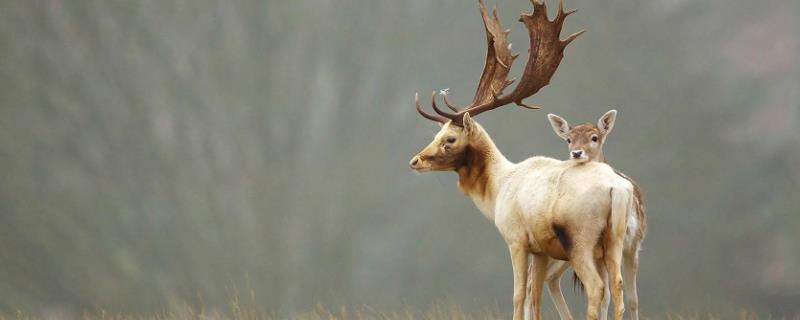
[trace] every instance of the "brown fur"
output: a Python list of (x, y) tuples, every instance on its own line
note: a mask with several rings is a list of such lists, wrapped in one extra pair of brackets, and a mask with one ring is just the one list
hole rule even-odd
[[(597, 135), (599, 141), (603, 141), (605, 135), (595, 124), (585, 123), (570, 128), (569, 137), (571, 141), (570, 145), (586, 146), (591, 142), (591, 135)], [(595, 152), (596, 155), (593, 160), (606, 163), (603, 153), (602, 148), (598, 148), (597, 150), (589, 150), (588, 147), (584, 147), (584, 150), (588, 153)]]
[[(482, 199), (486, 199), (492, 195), (491, 175), (489, 169), (492, 161), (497, 160), (492, 158), (494, 147), (488, 136), (482, 128), (476, 124), (469, 123), (471, 125), (465, 127), (449, 124), (444, 128), (445, 132), (441, 133), (424, 149), (415, 157), (419, 163), (411, 163), (412, 166), (424, 167), (436, 171), (455, 171), (459, 174), (458, 188), (467, 195), (474, 195)], [(454, 142), (447, 142), (448, 138), (453, 138)]]
[(553, 231), (558, 239), (564, 251), (568, 255), (572, 248), (572, 240), (567, 232), (565, 227), (557, 224), (552, 225)]
[(633, 185), (634, 189), (634, 204), (638, 220), (639, 219), (638, 230), (636, 230), (638, 239), (643, 239), (646, 234), (646, 209), (644, 203), (644, 197), (640, 187), (635, 181), (620, 171), (614, 168), (614, 172), (621, 177), (629, 181)]
[(488, 150), (485, 150), (480, 143), (467, 146), (461, 155), (455, 170), (459, 176), (459, 186), (463, 192), (470, 194), (476, 194), (484, 198), (491, 194), (490, 176), (487, 169), (488, 163)]

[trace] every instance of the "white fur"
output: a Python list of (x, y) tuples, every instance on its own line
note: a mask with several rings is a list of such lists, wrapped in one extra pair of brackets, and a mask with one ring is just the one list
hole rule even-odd
[[(631, 316), (634, 320), (638, 319), (638, 295), (636, 291), (636, 274), (638, 267), (638, 253), (641, 245), (643, 233), (639, 230), (641, 222), (636, 208), (631, 207), (623, 223), (617, 223), (615, 227), (625, 226), (624, 234), (625, 286), (625, 290), (631, 305)], [(562, 320), (572, 320), (571, 315), (560, 288), (560, 277), (568, 267), (567, 262), (554, 260), (548, 264), (546, 280), (551, 298)], [(616, 110), (610, 110), (598, 120), (597, 128), (605, 134), (597, 151), (602, 153), (602, 144), (614, 126), (617, 114)], [(551, 113), (548, 117), (555, 132), (558, 136), (564, 138), (570, 134), (570, 130), (566, 120)], [(600, 319), (605, 320), (610, 302), (610, 296), (607, 284), (601, 310)], [(588, 158), (588, 154), (584, 151), (583, 156)], [(533, 271), (533, 263), (529, 268)], [(532, 282), (527, 285), (532, 287)]]
[[(533, 157), (519, 163), (512, 163), (503, 156), (480, 125), (464, 116), (464, 130), (452, 128), (448, 122), (430, 143), (416, 158), (421, 159), (426, 155), (444, 152), (442, 142), (448, 135), (459, 134), (463, 140), (475, 139), (484, 142), (487, 156), (486, 171), (490, 178), (488, 195), (459, 184), (459, 189), (468, 195), (486, 217), (493, 220), (501, 235), (509, 246), (514, 274), (514, 319), (522, 318), (528, 272), (528, 255), (533, 254), (535, 263), (546, 267), (550, 258), (565, 254), (560, 244), (553, 245), (555, 225), (571, 228), (572, 251), (569, 255), (570, 262), (584, 283), (589, 301), (587, 316), (594, 318), (599, 315), (599, 309), (603, 294), (603, 268), (595, 269), (596, 250), (602, 244), (597, 241), (605, 241), (603, 246), (623, 247), (624, 221), (622, 234), (613, 231), (607, 241), (600, 239), (609, 221), (615, 222), (627, 216), (633, 196), (633, 185), (627, 180), (617, 175), (610, 166), (599, 162), (562, 161), (546, 157)], [(614, 267), (617, 272), (611, 272), (615, 283), (623, 283), (619, 274), (622, 252), (603, 254), (607, 265)], [(544, 278), (543, 272), (540, 280), (533, 281), (532, 299), (538, 303)], [(423, 170), (425, 166), (421, 164), (413, 169)], [(540, 316), (537, 308), (534, 313), (536, 320)], [(621, 295), (621, 286), (614, 303)], [(622, 207), (615, 203), (626, 203)], [(457, 147), (460, 141), (450, 147)]]

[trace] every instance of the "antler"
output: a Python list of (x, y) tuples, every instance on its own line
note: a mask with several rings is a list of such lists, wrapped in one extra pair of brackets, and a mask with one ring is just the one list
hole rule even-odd
[(529, 57), (521, 78), (514, 90), (507, 94), (503, 94), (504, 89), (513, 83), (515, 79), (507, 80), (511, 65), (519, 54), (511, 54), (511, 46), (507, 41), (508, 31), (502, 30), (495, 7), (492, 16), (488, 14), (483, 2), (479, 0), (480, 10), (485, 27), (488, 47), (485, 65), (473, 101), (465, 107), (455, 107), (444, 94), (444, 102), (454, 113), (447, 112), (438, 108), (435, 101), (435, 91), (432, 95), (432, 107), (438, 115), (431, 115), (422, 111), (418, 98), (416, 100), (418, 112), (428, 119), (440, 122), (451, 120), (456, 124), (461, 124), (463, 114), (468, 112), (473, 116), (512, 103), (530, 109), (539, 109), (539, 107), (526, 105), (522, 100), (533, 95), (548, 84), (561, 61), (565, 47), (585, 31), (581, 30), (560, 41), (559, 37), (565, 18), (577, 10), (563, 11), (563, 0), (560, 0), (558, 12), (554, 20), (549, 20), (545, 3), (538, 0), (531, 0), (535, 10), (530, 14), (522, 14), (519, 20), (527, 27), (530, 40)]

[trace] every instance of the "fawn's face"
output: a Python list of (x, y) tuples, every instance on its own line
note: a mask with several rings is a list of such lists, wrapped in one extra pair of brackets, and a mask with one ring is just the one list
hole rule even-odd
[(549, 114), (548, 118), (556, 134), (568, 143), (569, 158), (578, 162), (597, 161), (604, 161), (603, 152), (602, 147), (606, 137), (613, 128), (614, 123), (616, 116), (616, 110), (611, 110), (601, 117), (596, 125), (588, 123), (571, 127), (565, 119), (553, 114)]
[(464, 118), (462, 127), (450, 122), (443, 124), (440, 130), (429, 145), (412, 158), (409, 164), (411, 169), (422, 172), (427, 171), (445, 171), (454, 170), (458, 167), (463, 164), (465, 151), (468, 147), (470, 142), (471, 132), (474, 124), (467, 114)]

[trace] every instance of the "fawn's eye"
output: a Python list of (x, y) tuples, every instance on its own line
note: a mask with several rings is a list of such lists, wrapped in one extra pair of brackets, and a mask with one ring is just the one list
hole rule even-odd
[(571, 139), (567, 138), (566, 141), (568, 144), (571, 143)]
[(598, 141), (598, 137), (595, 135), (593, 136), (591, 137), (593, 138), (591, 138), (593, 142), (597, 142)]
[(446, 142), (451, 144), (455, 142), (456, 140), (456, 138), (454, 137), (448, 137), (446, 140)]

